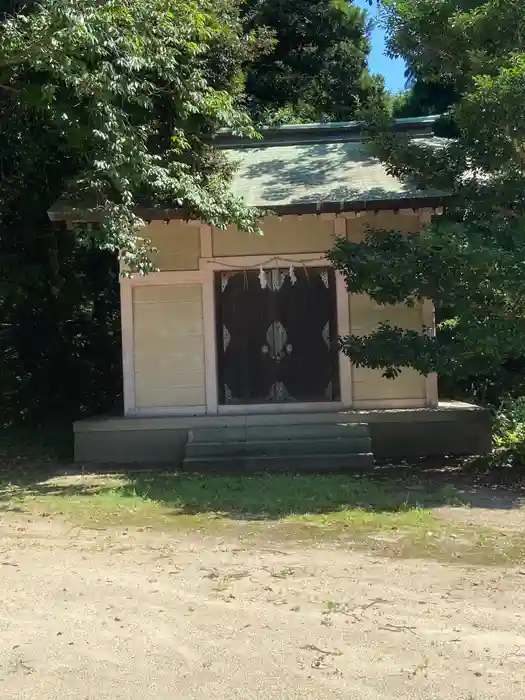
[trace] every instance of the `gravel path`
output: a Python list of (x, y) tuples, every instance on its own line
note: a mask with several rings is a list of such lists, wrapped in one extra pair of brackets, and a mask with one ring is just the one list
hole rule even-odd
[(77, 700), (237, 700), (427, 699), (453, 700), (516, 699), (525, 695), (525, 570), (464, 568), (458, 565), (384, 559), (327, 544), (307, 547), (292, 543), (248, 548), (237, 540), (206, 537), (198, 533), (169, 535), (148, 532), (83, 530), (53, 521), (19, 521), (10, 516), (0, 520), (0, 699)]

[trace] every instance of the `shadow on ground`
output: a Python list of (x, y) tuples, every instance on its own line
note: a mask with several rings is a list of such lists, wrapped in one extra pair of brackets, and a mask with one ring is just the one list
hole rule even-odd
[[(31, 469), (19, 467), (0, 474), (0, 511), (13, 510), (12, 499), (14, 488), (36, 497), (89, 497), (110, 494), (117, 498), (132, 499), (158, 503), (172, 510), (174, 515), (215, 514), (230, 518), (252, 520), (274, 520), (290, 515), (323, 514), (349, 509), (360, 509), (366, 512), (398, 512), (421, 508), (435, 508), (447, 505), (489, 509), (508, 510), (523, 507), (525, 498), (523, 489), (506, 489), (481, 483), (477, 477), (466, 473), (456, 464), (429, 464), (381, 467), (372, 475), (323, 474), (319, 475), (267, 474), (243, 476), (182, 474), (156, 469), (143, 470), (103, 469), (97, 473), (89, 472), (78, 474), (77, 466), (46, 462)], [(111, 471), (111, 476), (101, 476)]]
[(423, 460), (417, 463), (382, 464), (373, 473), (364, 475), (346, 474), (296, 475), (292, 474), (228, 475), (197, 475), (177, 472), (168, 465), (139, 465), (127, 468), (118, 465), (84, 466), (71, 463), (71, 432), (59, 425), (40, 429), (30, 428), (0, 431), (0, 511), (17, 510), (12, 501), (15, 494), (33, 496), (41, 499), (59, 497), (109, 497), (158, 503), (172, 510), (173, 514), (214, 514), (241, 519), (278, 519), (289, 515), (320, 514), (358, 508), (371, 513), (406, 511), (410, 509), (460, 505), (486, 509), (509, 510), (523, 507), (525, 496), (525, 469), (521, 466), (504, 469), (489, 468), (482, 460)]
[(129, 474), (127, 484), (123, 487), (128, 493), (161, 502), (187, 514), (214, 512), (222, 513), (230, 517), (272, 519), (293, 515), (324, 513), (357, 508), (370, 512), (395, 512), (413, 509), (460, 505), (478, 508), (511, 509), (523, 507), (522, 493), (495, 488), (491, 489), (448, 477), (420, 474), (406, 474), (400, 471), (397, 475), (391, 472), (375, 475), (261, 475), (249, 476), (155, 475), (144, 473)]

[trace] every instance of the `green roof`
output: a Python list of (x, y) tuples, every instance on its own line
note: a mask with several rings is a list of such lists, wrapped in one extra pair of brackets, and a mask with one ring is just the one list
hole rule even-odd
[[(388, 173), (386, 167), (372, 155), (370, 148), (362, 142), (344, 141), (334, 142), (260, 146), (227, 150), (229, 155), (239, 165), (232, 184), (234, 192), (243, 198), (248, 205), (262, 208), (279, 209), (296, 205), (315, 205), (322, 208), (332, 205), (342, 209), (349, 203), (382, 202), (433, 197), (443, 194), (436, 191), (422, 191), (413, 183), (399, 180)], [(441, 146), (441, 139), (433, 138), (414, 138), (412, 143), (435, 147)]]
[[(307, 208), (338, 210), (382, 204), (384, 208), (399, 200), (413, 200), (439, 197), (444, 193), (419, 189), (413, 182), (399, 180), (388, 173), (386, 167), (375, 157), (366, 141), (363, 122), (291, 125), (261, 130), (262, 139), (255, 140), (245, 139), (226, 134), (220, 135), (216, 142), (219, 147), (225, 149), (238, 167), (233, 182), (233, 190), (251, 206), (280, 210), (284, 209)], [(434, 136), (433, 127), (439, 116), (395, 120), (394, 130), (407, 136), (412, 143), (434, 148), (443, 147), (448, 141)]]
[[(294, 213), (351, 211), (371, 209), (395, 209), (403, 207), (437, 206), (442, 203), (444, 193), (432, 190), (421, 190), (410, 180), (403, 181), (389, 174), (384, 164), (375, 157), (366, 141), (363, 122), (287, 125), (281, 127), (261, 129), (261, 139), (247, 139), (225, 132), (218, 135), (214, 140), (215, 145), (226, 152), (237, 167), (232, 184), (233, 191), (249, 205), (281, 214)], [(434, 148), (444, 147), (449, 140), (433, 136), (433, 127), (438, 117), (431, 117), (395, 120), (394, 130), (407, 136), (413, 143)], [(63, 196), (48, 210), (51, 220), (85, 219), (86, 205), (75, 198)], [(178, 218), (183, 214), (177, 208), (148, 206), (138, 208), (137, 213), (145, 219)], [(89, 220), (97, 220), (91, 213)]]

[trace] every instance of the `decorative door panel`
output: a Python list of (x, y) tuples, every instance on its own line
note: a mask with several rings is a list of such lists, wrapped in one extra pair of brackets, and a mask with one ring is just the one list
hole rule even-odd
[(333, 270), (329, 268), (300, 268), (295, 271), (295, 281), (287, 276), (276, 296), (276, 319), (286, 330), (287, 352), (278, 366), (278, 378), (293, 400), (302, 402), (313, 401), (330, 401), (339, 399), (337, 334), (335, 314), (336, 306), (334, 276)]
[(273, 321), (270, 289), (262, 288), (256, 271), (242, 271), (236, 272), (221, 272), (216, 277), (218, 363), (219, 371), (219, 397), (222, 404), (264, 403), (271, 390), (274, 380), (274, 363), (269, 355), (262, 350), (266, 342), (267, 331)]
[(288, 270), (282, 269), (218, 273), (216, 278), (219, 384), (220, 403), (237, 404), (285, 402), (333, 401), (339, 398), (338, 360), (334, 274), (331, 268), (292, 268)]

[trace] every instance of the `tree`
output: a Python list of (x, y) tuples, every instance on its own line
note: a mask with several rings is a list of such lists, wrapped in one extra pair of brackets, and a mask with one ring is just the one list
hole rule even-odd
[(460, 98), (454, 87), (445, 82), (429, 81), (414, 76), (409, 81), (407, 89), (394, 97), (393, 116), (397, 118), (402, 118), (445, 114)]
[[(257, 38), (244, 35), (233, 1), (141, 0), (90, 2), (86, 0), (0, 0), (0, 355), (0, 422), (19, 418), (44, 419), (60, 414), (68, 418), (109, 409), (121, 391), (118, 268), (116, 252), (122, 250), (126, 261), (140, 271), (150, 269), (146, 250), (136, 242), (134, 204), (142, 198), (178, 203), (188, 216), (198, 216), (221, 225), (232, 221), (249, 230), (256, 218), (227, 191), (229, 169), (207, 144), (207, 137), (221, 127), (249, 130), (249, 121), (241, 109), (244, 64), (254, 52)], [(68, 187), (81, 196), (86, 193), (105, 216), (101, 227), (73, 232), (51, 225), (46, 210)]]
[(275, 45), (254, 61), (247, 72), (246, 89), (251, 112), (258, 119), (270, 118), (273, 112), (290, 112), (292, 119), (341, 121), (355, 118), (360, 108), (373, 97), (383, 93), (382, 77), (370, 75), (367, 68), (367, 58), (370, 48), (366, 16), (364, 12), (346, 0), (247, 0), (244, 9), (244, 21), (247, 32), (264, 25), (273, 31)]
[[(410, 56), (406, 55), (396, 46), (393, 28), (397, 19), (397, 15), (393, 6), (389, 0), (366, 0), (370, 6), (377, 6), (378, 18), (378, 23), (386, 28), (390, 36), (390, 46), (387, 45), (387, 54), (393, 57), (399, 57), (403, 58), (407, 66), (405, 71), (406, 87), (404, 91), (390, 95), (392, 114), (395, 118), (405, 118), (444, 114), (458, 101), (459, 95), (453, 83), (449, 82), (446, 77), (430, 78), (417, 71), (411, 63)], [(449, 122), (444, 121), (439, 124), (440, 131), (445, 135), (452, 135), (454, 131)]]
[[(189, 215), (217, 225), (237, 224), (243, 229), (253, 229), (255, 218), (229, 192), (227, 166), (203, 139), (223, 127), (249, 131), (249, 119), (239, 108), (242, 66), (254, 47), (250, 37), (243, 35), (234, 5), (228, 0), (198, 0), (134, 0), (93, 3), (88, 0), (47, 0), (3, 19), (0, 51), (0, 87), (3, 121), (32, 122), (46, 128), (46, 138), (57, 148), (57, 158), (68, 164), (68, 172), (75, 194), (88, 193), (103, 213), (103, 225), (97, 232), (98, 246), (121, 252), (125, 262), (141, 272), (150, 268), (147, 250), (137, 242), (136, 229), (140, 224), (133, 211), (139, 198), (176, 203)], [(24, 132), (23, 154), (40, 151), (42, 133)], [(10, 187), (17, 188), (15, 172), (9, 174), (1, 196), (9, 200)], [(16, 138), (12, 129), (3, 138)]]
[(368, 294), (380, 304), (403, 303), (408, 305), (425, 298), (434, 300), (440, 321), (437, 337), (385, 325), (366, 337), (343, 338), (343, 350), (357, 363), (383, 369), (388, 376), (395, 376), (402, 367), (412, 367), (424, 374), (434, 371), (458, 378), (490, 372), (525, 355), (525, 129), (525, 5), (519, 0), (464, 0), (463, 4), (453, 0), (392, 0), (388, 6), (391, 50), (405, 57), (418, 73), (429, 80), (446, 81), (461, 97), (451, 110), (458, 136), (440, 148), (422, 147), (393, 136), (388, 115), (380, 106), (368, 114), (372, 145), (394, 175), (414, 177), (422, 187), (433, 187), (449, 195), (445, 215), (416, 235), (368, 231), (365, 242), (356, 244), (340, 240), (331, 252), (332, 261), (344, 273), (349, 291)]

